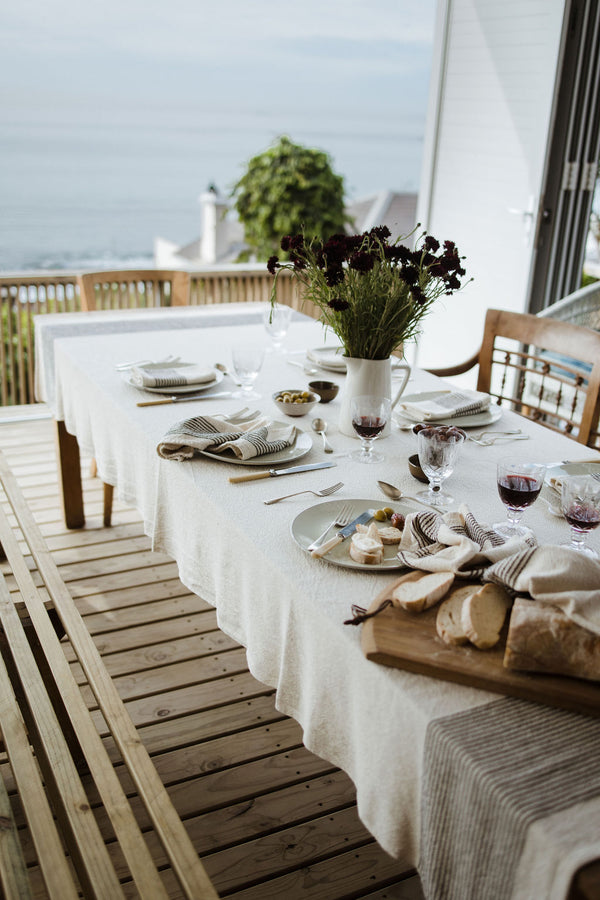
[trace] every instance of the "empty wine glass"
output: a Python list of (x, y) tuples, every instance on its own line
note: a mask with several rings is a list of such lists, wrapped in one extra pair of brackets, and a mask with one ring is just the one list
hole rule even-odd
[(271, 340), (272, 344), (271, 352), (282, 353), (286, 352), (283, 346), (283, 342), (288, 331), (290, 324), (292, 313), (291, 307), (284, 305), (274, 304), (266, 309), (263, 315), (263, 320), (264, 326)]
[(253, 390), (253, 386), (262, 367), (264, 356), (264, 347), (257, 344), (241, 343), (233, 346), (232, 351), (232, 361), (234, 370), (242, 384), (241, 391), (235, 392), (232, 397), (244, 399), (255, 398), (262, 396)]
[(539, 495), (543, 485), (546, 469), (544, 465), (532, 462), (518, 460), (508, 457), (500, 460), (497, 464), (497, 486), (500, 498), (507, 509), (507, 520), (501, 523), (497, 523), (492, 526), (495, 531), (507, 539), (515, 537), (524, 538), (533, 536), (531, 529), (520, 523), (524, 510), (533, 504)]
[(592, 558), (598, 558), (598, 553), (586, 546), (585, 539), (589, 532), (600, 525), (600, 483), (590, 476), (573, 476), (563, 480), (561, 493), (563, 513), (571, 528), (571, 538), (570, 543), (565, 545)]
[(361, 439), (361, 449), (350, 454), (351, 458), (362, 463), (369, 463), (380, 462), (384, 458), (382, 454), (373, 452), (372, 447), (373, 442), (383, 431), (389, 419), (391, 411), (391, 403), (389, 398), (373, 395), (365, 395), (352, 398), (351, 402), (352, 424), (354, 429)]
[(452, 496), (442, 490), (441, 485), (453, 472), (460, 450), (466, 436), (465, 432), (454, 426), (436, 425), (427, 425), (418, 432), (418, 452), (419, 464), (429, 481), (429, 490), (420, 492), (416, 495), (434, 506), (442, 507), (450, 504), (455, 501)]

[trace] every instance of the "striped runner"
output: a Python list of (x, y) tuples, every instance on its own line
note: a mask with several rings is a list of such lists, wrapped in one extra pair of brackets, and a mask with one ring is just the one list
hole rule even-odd
[(482, 707), (431, 721), (426, 732), (421, 810), (421, 854), (419, 870), (427, 900), (563, 900), (572, 876), (579, 866), (600, 856), (600, 720), (512, 698), (505, 698)]

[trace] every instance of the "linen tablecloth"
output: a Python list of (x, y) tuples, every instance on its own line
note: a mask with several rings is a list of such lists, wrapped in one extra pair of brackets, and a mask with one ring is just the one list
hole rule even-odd
[[(266, 507), (262, 500), (306, 487), (318, 489), (341, 479), (345, 484), (338, 499), (368, 499), (387, 505), (377, 489), (376, 479), (388, 480), (413, 494), (419, 485), (408, 475), (406, 456), (417, 451), (415, 435), (397, 429), (379, 445), (386, 459), (377, 465), (361, 465), (341, 456), (358, 445), (335, 428), (340, 399), (317, 410), (330, 424), (328, 435), (336, 451), (337, 468), (301, 475), (231, 485), (227, 478), (240, 467), (204, 458), (178, 463), (158, 458), (156, 446), (171, 424), (196, 411), (193, 403), (137, 408), (139, 393), (114, 371), (114, 362), (130, 357), (172, 353), (197, 362), (218, 361), (229, 363), (231, 342), (241, 338), (267, 339), (260, 326), (234, 326), (164, 332), (63, 339), (55, 342), (56, 414), (77, 437), (81, 448), (96, 458), (101, 478), (115, 485), (120, 498), (139, 508), (154, 546), (175, 557), (183, 583), (216, 607), (220, 627), (246, 647), (249, 667), (258, 680), (275, 687), (277, 707), (303, 725), (305, 746), (344, 769), (355, 782), (360, 818), (388, 852), (413, 866), (421, 859), (421, 806), (425, 751), (432, 724), (506, 701), (494, 694), (370, 663), (361, 653), (359, 629), (342, 625), (354, 603), (366, 607), (395, 574), (350, 571), (310, 557), (294, 542), (289, 529), (294, 516), (316, 502), (309, 494)], [(593, 452), (505, 411), (498, 427), (521, 427), (532, 440), (484, 448), (467, 441), (448, 487), (469, 506), (480, 521), (489, 523), (506, 518), (495, 484), (495, 461), (506, 452), (546, 462), (597, 457)], [(270, 396), (276, 389), (305, 387), (309, 378), (285, 362), (287, 357), (268, 353), (257, 386), (263, 397), (256, 405), (271, 416), (277, 412)], [(568, 527), (538, 501), (525, 515), (541, 542), (554, 543), (567, 539)], [(292, 351), (327, 344), (320, 324), (295, 320), (285, 343)], [(239, 400), (217, 400), (200, 404), (203, 414), (232, 411), (240, 406)], [(407, 391), (430, 390), (437, 382), (425, 373), (415, 372)], [(317, 440), (303, 462), (315, 462), (325, 458)], [(600, 829), (585, 853), (587, 859), (600, 855)], [(591, 814), (599, 816), (600, 797), (590, 799)], [(322, 373), (325, 378), (343, 383), (341, 374)], [(310, 417), (294, 421), (309, 431)], [(598, 548), (597, 535), (589, 541)]]

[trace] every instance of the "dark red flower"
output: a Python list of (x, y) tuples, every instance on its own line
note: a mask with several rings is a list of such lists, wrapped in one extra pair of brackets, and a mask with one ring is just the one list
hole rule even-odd
[(329, 266), (325, 272), (325, 279), (326, 283), (329, 287), (333, 287), (344, 282), (344, 269), (340, 266)]
[(357, 271), (366, 272), (370, 271), (373, 269), (375, 261), (372, 255), (363, 251), (358, 251), (352, 255), (349, 261), (349, 267)]
[(279, 261), (277, 256), (273, 254), (269, 259), (267, 263), (267, 268), (270, 274), (275, 275), (277, 267), (279, 269)]
[(424, 242), (424, 247), (428, 250), (435, 253), (440, 247), (440, 243), (436, 238), (431, 235), (426, 235)]
[(340, 312), (344, 311), (349, 308), (349, 303), (341, 298), (332, 298), (327, 304), (332, 310)]

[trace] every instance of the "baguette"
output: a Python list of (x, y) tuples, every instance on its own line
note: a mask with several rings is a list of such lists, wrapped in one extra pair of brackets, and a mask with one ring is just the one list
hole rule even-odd
[(364, 533), (355, 533), (352, 537), (349, 549), (349, 553), (352, 559), (361, 564), (378, 564), (383, 561), (384, 553), (384, 548), (382, 542)]
[(454, 580), (454, 574), (449, 572), (425, 574), (416, 581), (404, 582), (397, 586), (392, 594), (392, 600), (394, 604), (410, 612), (418, 613), (435, 605), (448, 591)]
[(489, 583), (466, 598), (463, 604), (461, 618), (462, 627), (470, 642), (480, 649), (490, 649), (498, 643), (506, 615), (512, 601), (510, 596), (505, 589), (498, 585)]
[(462, 611), (465, 600), (481, 589), (479, 584), (461, 586), (453, 589), (448, 597), (442, 601), (437, 613), (436, 622), (436, 630), (438, 635), (445, 643), (456, 646), (466, 644), (469, 640), (462, 624)]

